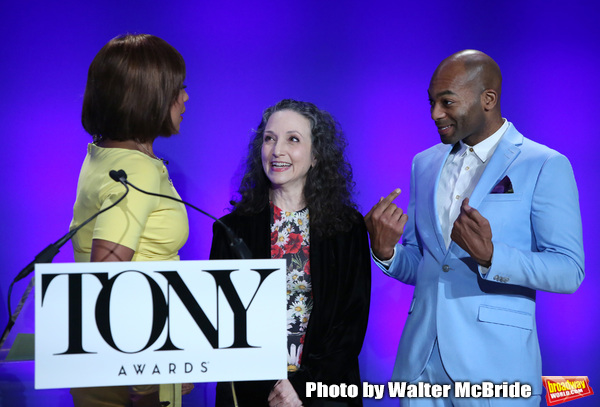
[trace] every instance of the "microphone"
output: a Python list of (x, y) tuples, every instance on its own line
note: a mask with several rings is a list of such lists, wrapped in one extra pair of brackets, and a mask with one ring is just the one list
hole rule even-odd
[(236, 254), (240, 259), (252, 259), (252, 254), (242, 239), (236, 236), (234, 232), (223, 222), (219, 219), (189, 203), (180, 199), (167, 195), (149, 192), (141, 189), (137, 187), (128, 181), (126, 172), (122, 169), (117, 171), (112, 169), (109, 173), (109, 176), (114, 180), (123, 184), (124, 185), (128, 185), (140, 192), (148, 195), (166, 198), (178, 202), (182, 203), (190, 207), (211, 218), (223, 227), (230, 241), (230, 245)]
[(61, 238), (47, 247), (35, 257), (33, 261), (29, 264), (18, 274), (14, 280), (16, 282), (24, 278), (32, 272), (36, 263), (51, 263), (54, 257), (58, 254), (61, 247), (67, 242), (83, 227), (98, 216), (120, 203), (126, 196), (129, 192), (128, 186), (124, 185), (127, 192), (111, 205), (96, 213), (82, 223), (71, 230)]
[(126, 186), (127, 175), (124, 170), (123, 171), (122, 169), (118, 171), (112, 170), (109, 173), (109, 175), (114, 181), (123, 183), (124, 186), (128, 189), (127, 184)]
[[(126, 190), (124, 195), (111, 205), (99, 211), (71, 230), (57, 241), (49, 245), (36, 256), (33, 261), (20, 271), (10, 285), (8, 291), (8, 309), (9, 319), (6, 327), (0, 339), (0, 346), (2, 346), (14, 324), (20, 311), (18, 308), (13, 316), (11, 305), (11, 295), (14, 284), (27, 276), (34, 270), (35, 264), (42, 263), (51, 263), (53, 259), (59, 252), (61, 247), (67, 242), (83, 227), (98, 216), (120, 203), (126, 196), (129, 192), (129, 187), (124, 184)], [(118, 176), (126, 175), (123, 170), (122, 174), (115, 172)], [(110, 174), (111, 178), (114, 176)]]

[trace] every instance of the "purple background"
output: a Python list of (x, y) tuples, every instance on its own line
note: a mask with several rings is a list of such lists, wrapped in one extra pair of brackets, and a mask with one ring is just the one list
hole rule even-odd
[[(11, 280), (40, 250), (68, 231), (78, 174), (90, 137), (81, 129), (80, 113), (88, 66), (100, 47), (120, 33), (150, 33), (164, 38), (181, 52), (187, 62), (187, 90), (190, 96), (180, 135), (156, 142), (155, 153), (170, 160), (169, 170), (181, 197), (220, 217), (239, 181), (240, 162), (245, 153), (251, 129), (257, 127), (262, 109), (287, 97), (310, 101), (329, 111), (341, 122), (349, 141), (348, 156), (354, 170), (362, 213), (397, 186), (405, 191), (396, 202), (407, 207), (411, 157), (440, 140), (429, 116), (426, 90), (433, 70), (444, 57), (463, 48), (476, 48), (495, 58), (504, 73), (503, 114), (527, 137), (556, 149), (570, 158), (578, 183), (584, 230), (587, 275), (580, 289), (573, 295), (538, 293), (538, 325), (545, 375), (587, 375), (600, 392), (598, 356), (597, 231), (600, 227), (597, 186), (599, 138), (598, 118), (600, 35), (596, 2), (575, 1), (479, 2), (462, 1), (400, 2), (328, 2), (313, 0), (298, 2), (168, 2), (153, 0), (137, 2), (120, 1), (1, 2), (0, 87), (2, 92), (0, 118), (3, 128), (5, 197), (2, 201), (3, 231), (1, 237), (0, 322), (4, 327), (7, 290)], [(386, 382), (391, 374), (395, 353), (413, 289), (386, 277), (373, 266), (373, 291), (369, 328), (361, 356), (362, 380), (374, 383)], [(199, 214), (190, 212), (190, 239), (181, 252), (182, 259), (207, 259), (209, 251), (212, 221)], [(200, 386), (187, 403), (201, 405), (212, 397), (210, 387)], [(54, 261), (72, 262), (72, 249), (68, 243)], [(28, 281), (17, 282), (13, 295), (13, 310)], [(66, 392), (35, 392), (65, 402)], [(575, 406), (595, 405), (595, 396), (571, 403)], [(366, 405), (397, 405), (397, 401), (365, 401)]]

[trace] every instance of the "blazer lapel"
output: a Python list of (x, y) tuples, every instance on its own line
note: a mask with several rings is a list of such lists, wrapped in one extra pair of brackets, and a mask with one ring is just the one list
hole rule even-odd
[(523, 141), (523, 137), (511, 123), (500, 141), (472, 194), (469, 200), (469, 205), (475, 208), (478, 208), (483, 199), (489, 194), (492, 189), (503, 177), (509, 166), (520, 153), (520, 146)]

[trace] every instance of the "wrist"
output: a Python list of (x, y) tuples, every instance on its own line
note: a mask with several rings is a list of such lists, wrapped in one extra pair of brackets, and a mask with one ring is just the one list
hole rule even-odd
[(493, 255), (493, 243), (489, 251), (489, 255), (488, 255), (483, 258), (479, 260), (478, 259), (478, 264), (483, 267), (488, 268), (490, 268), (492, 263)]
[(372, 249), (375, 256), (378, 259), (382, 261), (387, 261), (391, 259), (393, 257), (394, 253), (394, 249), (392, 248), (388, 250), (380, 250)]

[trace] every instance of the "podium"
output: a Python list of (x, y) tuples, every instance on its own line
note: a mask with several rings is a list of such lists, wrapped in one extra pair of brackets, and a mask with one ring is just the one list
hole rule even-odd
[(16, 406), (33, 407), (37, 406), (58, 407), (73, 405), (68, 389), (34, 390), (34, 333), (35, 301), (33, 289), (34, 276), (31, 276), (26, 290), (32, 288), (31, 292), (23, 297), (19, 315), (12, 329), (0, 350), (0, 406)]
[(34, 324), (33, 299), (34, 278), (30, 278), (29, 282), (25, 290), (15, 311), (17, 318), (13, 327), (2, 345), (0, 349), (0, 362), (5, 361), (32, 361), (34, 358), (34, 334), (31, 328)]
[[(278, 379), (287, 377), (285, 278), (285, 260), (242, 260), (37, 264), (36, 269), (34, 295), (29, 296), (4, 346), (0, 368), (0, 405), (67, 405), (72, 404), (68, 388), (75, 387)], [(210, 398), (210, 389), (203, 386), (198, 386), (187, 398)], [(23, 332), (21, 328), (27, 320), (31, 321), (32, 311), (35, 316), (35, 332)], [(242, 369), (245, 363), (263, 367), (258, 369)], [(35, 362), (31, 360), (32, 343), (35, 343)]]

